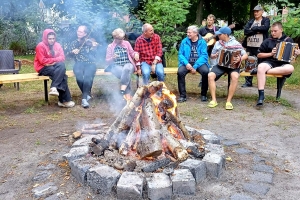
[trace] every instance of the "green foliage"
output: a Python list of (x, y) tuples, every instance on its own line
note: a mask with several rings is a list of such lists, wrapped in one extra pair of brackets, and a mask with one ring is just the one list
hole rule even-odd
[[(292, 3), (289, 3), (289, 1), (285, 0), (280, 1), (283, 2), (282, 5), (283, 7), (287, 6), (289, 11), (287, 16), (282, 16), (281, 12), (276, 16), (272, 19), (272, 22), (279, 21), (283, 21), (283, 27), (285, 34), (293, 38), (300, 38), (300, 6), (296, 7), (293, 6), (296, 4)], [(285, 19), (287, 20), (282, 20)]]
[(9, 49), (14, 51), (14, 54), (17, 55), (21, 55), (25, 53), (26, 51), (26, 42), (24, 41), (12, 41), (10, 44)]
[(186, 21), (186, 16), (188, 12), (188, 9), (190, 5), (189, 0), (148, 0), (145, 5), (144, 10), (139, 11), (139, 16), (146, 22), (152, 24), (155, 30), (161, 37), (163, 45), (167, 47), (171, 47), (175, 42), (181, 40), (185, 33), (177, 30), (176, 28), (182, 24)]
[(244, 30), (243, 29), (241, 30), (235, 30), (233, 34), (233, 35), (236, 39), (237, 40), (241, 43), (243, 42), (245, 36), (244, 35)]

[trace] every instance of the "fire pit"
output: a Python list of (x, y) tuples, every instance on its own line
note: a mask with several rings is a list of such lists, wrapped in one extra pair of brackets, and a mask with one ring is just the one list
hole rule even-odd
[(206, 130), (198, 130), (184, 126), (180, 119), (177, 107), (175, 95), (168, 90), (163, 82), (156, 81), (145, 86), (139, 87), (131, 100), (129, 100), (116, 119), (109, 128), (105, 131), (105, 124), (90, 124), (84, 125), (82, 131), (83, 137), (72, 144), (72, 148), (69, 153), (64, 155), (64, 158), (68, 160), (73, 176), (84, 185), (88, 185), (97, 192), (106, 195), (114, 191), (120, 199), (126, 199), (135, 198), (140, 199), (144, 198), (157, 199), (163, 198), (170, 199), (173, 194), (184, 195), (194, 195), (196, 183), (203, 181), (207, 175), (217, 178), (220, 176), (224, 163), (224, 152), (219, 139), (216, 135)]

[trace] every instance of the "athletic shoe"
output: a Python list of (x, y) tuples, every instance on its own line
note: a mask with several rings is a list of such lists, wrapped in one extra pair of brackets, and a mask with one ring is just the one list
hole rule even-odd
[(56, 87), (54, 87), (50, 88), (49, 96), (50, 95), (55, 96), (59, 96), (59, 92), (58, 92)]
[(70, 108), (75, 106), (75, 103), (72, 101), (68, 101), (70, 102), (63, 102), (65, 103), (58, 102), (58, 105), (59, 107)]

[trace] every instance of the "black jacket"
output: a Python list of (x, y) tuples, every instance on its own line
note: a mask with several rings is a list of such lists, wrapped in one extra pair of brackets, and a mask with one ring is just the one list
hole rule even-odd
[(250, 19), (244, 28), (244, 35), (246, 36), (243, 43), (243, 47), (247, 48), (247, 38), (250, 36), (254, 35), (258, 33), (262, 33), (263, 35), (263, 39), (264, 41), (267, 37), (268, 39), (268, 33), (270, 26), (270, 22), (269, 18), (263, 17), (262, 16), (261, 26), (253, 26), (251, 29), (252, 24), (254, 23), (255, 19)]
[[(282, 37), (278, 39), (272, 38), (273, 37), (265, 39), (258, 49), (258, 53), (268, 53), (272, 52), (272, 49), (279, 43), (283, 41), (290, 42), (294, 43), (293, 42), (293, 39), (289, 37), (288, 37), (283, 33)], [(280, 65), (288, 63), (283, 61), (278, 61), (278, 60), (273, 58), (273, 56), (270, 57), (262, 59), (265, 61), (269, 61), (267, 60), (278, 62), (279, 66)]]

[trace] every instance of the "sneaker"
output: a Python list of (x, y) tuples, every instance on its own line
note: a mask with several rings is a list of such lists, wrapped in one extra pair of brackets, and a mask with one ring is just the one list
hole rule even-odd
[(59, 94), (56, 87), (54, 87), (50, 88), (49, 96), (50, 95), (55, 96), (59, 96)]
[(206, 102), (207, 101), (207, 97), (205, 96), (201, 96), (201, 100), (202, 102)]
[(212, 100), (212, 101), (209, 102), (208, 107), (213, 108), (217, 106), (218, 104), (218, 103)]
[(245, 83), (240, 87), (244, 87), (242, 88), (247, 87), (252, 87), (252, 84), (246, 83)]
[(89, 95), (87, 95), (87, 99), (85, 100), (89, 101), (92, 97)]
[(231, 102), (226, 102), (225, 109), (228, 110), (232, 110), (233, 108), (233, 106)]
[(75, 103), (72, 101), (68, 101), (70, 102), (63, 102), (65, 103), (58, 102), (58, 106), (61, 107), (70, 108), (75, 106)]
[(188, 100), (186, 99), (188, 98), (181, 97), (177, 100), (177, 103), (182, 103)]
[(89, 108), (89, 104), (87, 100), (88, 99), (82, 99), (81, 107), (82, 106), (84, 108)]

